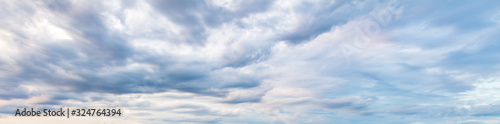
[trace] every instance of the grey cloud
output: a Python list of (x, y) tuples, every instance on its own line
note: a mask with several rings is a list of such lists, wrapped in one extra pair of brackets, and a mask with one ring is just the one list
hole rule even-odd
[[(230, 112), (226, 112), (226, 113), (219, 110), (218, 109), (218, 108), (202, 105), (194, 104), (184, 104), (180, 105), (160, 108), (151, 108), (152, 111), (167, 111), (172, 112), (178, 114), (185, 114), (197, 116), (211, 116), (230, 117), (234, 117), (239, 115), (238, 113)], [(185, 120), (169, 120), (172, 121), (187, 121)]]
[[(305, 1), (301, 1), (304, 2), (295, 8), (296, 14), (304, 16), (300, 19), (304, 20), (294, 28), (294, 30), (281, 35), (278, 39), (288, 41), (293, 44), (299, 44), (303, 42), (312, 40), (317, 36), (328, 31), (333, 27), (337, 25), (341, 25), (346, 23), (350, 20), (355, 18), (360, 15), (368, 13), (373, 8), (361, 8), (358, 6), (349, 4), (349, 1), (335, 1), (331, 5), (332, 1), (323, 1), (316, 3)], [(346, 11), (350, 11), (350, 13), (346, 13)]]
[(339, 102), (324, 102), (323, 105), (325, 108), (334, 109), (347, 107), (352, 105), (352, 102), (348, 101), (341, 101)]
[(47, 101), (38, 103), (36, 104), (43, 105), (59, 105), (62, 103), (60, 101), (54, 100), (49, 100), (51, 101)]
[(7, 105), (5, 106), (0, 106), (0, 113), (5, 114), (13, 115), (15, 114), (17, 109), (19, 108), (20, 110), (25, 109), (20, 107), (22, 106)]
[(251, 1), (237, 1), (238, 3), (235, 8), (236, 8), (236, 10), (230, 13), (228, 13), (230, 18), (240, 18), (245, 17), (252, 13), (260, 12), (264, 12), (265, 11), (272, 5), (274, 1), (264, 0), (255, 0)]
[(84, 12), (72, 13), (70, 24), (72, 30), (77, 30), (76, 34), (80, 34), (86, 40), (93, 44), (80, 44), (83, 46), (86, 53), (93, 55), (93, 60), (106, 60), (109, 62), (115, 62), (123, 60), (133, 54), (133, 50), (128, 45), (127, 41), (120, 37), (115, 34), (110, 33), (106, 27), (103, 23), (101, 17), (95, 12), (89, 11), (91, 12)]
[[(471, 80), (459, 80), (455, 79), (448, 75), (442, 74), (428, 74), (424, 69), (429, 67), (431, 65), (412, 65), (405, 63), (383, 63), (385, 67), (389, 67), (386, 65), (391, 65), (391, 68), (376, 67), (370, 66), (366, 66), (360, 63), (356, 63), (357, 67), (351, 66), (346, 68), (342, 67), (336, 71), (341, 72), (351, 72), (354, 74), (346, 75), (343, 76), (355, 77), (360, 78), (377, 80), (377, 81), (389, 83), (398, 87), (407, 86), (411, 85), (418, 86), (411, 90), (418, 90), (421, 92), (441, 91), (450, 92), (460, 92), (472, 89)], [(409, 90), (411, 89), (403, 89), (405, 90)], [(336, 73), (341, 74), (343, 73)], [(427, 78), (420, 78), (425, 77)]]
[(468, 72), (472, 72), (480, 74), (488, 74), (496, 72), (499, 68), (500, 59), (495, 59), (500, 57), (500, 53), (496, 52), (500, 45), (497, 38), (491, 37), (483, 39), (487, 41), (479, 47), (481, 48), (476, 48), (476, 50), (461, 49), (457, 51), (451, 52), (447, 54), (445, 59), (441, 62), (439, 64), (449, 69), (460, 70)]
[[(190, 62), (179, 62), (175, 56), (158, 56), (140, 50), (136, 50), (129, 46), (127, 36), (110, 30), (104, 23), (100, 13), (105, 10), (97, 3), (92, 3), (77, 10), (71, 1), (50, 1), (47, 5), (34, 7), (48, 7), (55, 15), (60, 16), (55, 20), (49, 20), (49, 22), (69, 33), (77, 42), (63, 42), (55, 44), (39, 44), (35, 42), (42, 49), (38, 51), (29, 51), (24, 59), (15, 61), (21, 67), (22, 71), (10, 77), (1, 79), (14, 87), (20, 84), (13, 82), (21, 82), (35, 80), (49, 84), (64, 87), (70, 87), (69, 91), (60, 91), (80, 93), (94, 92), (120, 94), (133, 93), (152, 93), (173, 90), (215, 96), (225, 96), (228, 88), (251, 88), (260, 85), (260, 79), (256, 77), (230, 74), (219, 75), (215, 74), (217, 69), (223, 69), (224, 67), (219, 67), (212, 70), (208, 69), (211, 65), (203, 60), (197, 60)], [(216, 20), (210, 20), (216, 12), (200, 10), (204, 16), (200, 19), (190, 10), (195, 8), (210, 9), (207, 3), (200, 2), (170, 1), (175, 3), (162, 3), (175, 9), (162, 10), (175, 22), (187, 27), (194, 34), (203, 34), (204, 28), (191, 25), (194, 24), (202, 24), (216, 26), (221, 24)], [(256, 55), (246, 56), (242, 53), (236, 56), (244, 56), (234, 59), (230, 59), (225, 66), (240, 67), (260, 58), (268, 53), (257, 52)], [(144, 69), (121, 70), (115, 71), (106, 69), (121, 68), (133, 63), (139, 63), (156, 65), (160, 68), (152, 74)], [(81, 78), (81, 80), (70, 78), (56, 74), (59, 68)], [(56, 104), (60, 101), (70, 98), (55, 95), (51, 100), (40, 104)], [(243, 8), (237, 13), (248, 13), (264, 11), (267, 6), (263, 6), (258, 10), (251, 10)], [(17, 96), (9, 95), (2, 96), (3, 99), (20, 98), (26, 98), (31, 95), (18, 94)], [(266, 5), (271, 3), (263, 1), (254, 1), (250, 4)], [(4, 25), (3, 28), (11, 29), (16, 32), (15, 26)], [(26, 7), (27, 14), (32, 14), (32, 9), (40, 9)], [(18, 37), (27, 35), (20, 30)], [(223, 79), (219, 76), (227, 76), (233, 79)], [(98, 75), (105, 70), (106, 76)], [(33, 40), (26, 36), (25, 40)], [(202, 40), (204, 38), (194, 37), (196, 39)], [(179, 11), (183, 13), (175, 15)], [(203, 20), (200, 23), (195, 20)], [(31, 23), (30, 19), (25, 22)], [(255, 52), (251, 50), (246, 52)], [(218, 90), (210, 90), (214, 88)]]
[(448, 105), (406, 105), (390, 109), (386, 112), (400, 116), (404, 116), (408, 115), (425, 117), (430, 118), (428, 117), (447, 119), (469, 119), (473, 117), (477, 117), (481, 116), (485, 117), (490, 116), (496, 116), (500, 115), (498, 111), (498, 105), (486, 105), (468, 104), (467, 107), (463, 105), (450, 106)]
[(29, 93), (29, 90), (25, 88), (23, 88), (18, 85), (14, 86), (6, 84), (0, 84), (0, 99), (8, 100), (13, 99), (25, 99), (29, 98), (33, 96), (37, 96), (41, 94), (39, 94)]
[(476, 109), (474, 110), (472, 115), (475, 116), (492, 116), (496, 117), (500, 116), (500, 105), (493, 104), (495, 105), (489, 104), (491, 105), (484, 105), (476, 107)]
[[(224, 96), (228, 92), (223, 90), (229, 88), (251, 88), (260, 85), (260, 78), (246, 75), (239, 74), (238, 72), (217, 70), (211, 71), (199, 71), (204, 70), (205, 66), (196, 67), (189, 69), (190, 67), (183, 68), (183, 66), (176, 66), (181, 68), (173, 69), (169, 70), (168, 67), (163, 71), (156, 71), (147, 75), (143, 85), (148, 88), (154, 88), (158, 90), (157, 88), (170, 89), (174, 89), (182, 91), (217, 96)], [(215, 91), (209, 90), (213, 88), (221, 90), (219, 91)]]
[(254, 87), (256, 88), (244, 89), (240, 89), (233, 91), (229, 93), (224, 101), (221, 102), (225, 103), (233, 104), (246, 103), (258, 103), (262, 101), (262, 97), (270, 90), (268, 88), (258, 87)]
[(64, 12), (64, 11), (68, 11), (71, 7), (71, 1), (69, 0), (47, 0), (46, 4), (47, 8), (48, 8), (53, 11)]
[(279, 102), (278, 103), (280, 107), (296, 107), (298, 108), (303, 107), (307, 107), (308, 110), (312, 109), (309, 107), (312, 107), (316, 109), (322, 109), (327, 111), (346, 110), (351, 110), (356, 113), (361, 114), (367, 114), (369, 115), (374, 113), (369, 111), (368, 111), (367, 107), (371, 105), (370, 100), (361, 101), (358, 99), (350, 98), (328, 99), (310, 98), (306, 98), (280, 99), (278, 98)]
[(357, 112), (363, 112), (369, 104), (368, 101), (363, 102), (359, 102), (354, 99), (319, 99), (321, 100), (317, 100), (313, 103), (317, 104), (326, 109), (347, 109), (354, 110)]
[(236, 97), (236, 98), (225, 101), (223, 102), (226, 103), (234, 104), (245, 103), (257, 103), (261, 102), (262, 96), (264, 95), (257, 94), (259, 95), (254, 95), (251, 97)]
[[(498, 11), (499, 7), (494, 4), (499, 4), (498, 1), (480, 2), (470, 2), (462, 1), (458, 2), (442, 1), (437, 2), (435, 1), (424, 0), (422, 1), (409, 1), (408, 5), (414, 4), (419, 6), (407, 6), (408, 13), (416, 13), (409, 15), (403, 15), (401, 19), (408, 25), (407, 21), (420, 21), (425, 18), (428, 21), (435, 26), (452, 26), (458, 28), (460, 32), (473, 32), (490, 26), (491, 22), (484, 21), (484, 16), (493, 12)], [(477, 6), (480, 6), (484, 9), (476, 9)], [(452, 8), (457, 11), (448, 11)]]
[(391, 109), (388, 111), (389, 113), (397, 115), (416, 115), (424, 113), (425, 108), (421, 106), (406, 106), (402, 107), (399, 107)]
[(181, 113), (190, 114), (198, 116), (212, 116), (216, 115), (223, 116), (238, 116), (235, 114), (227, 114), (221, 113), (218, 111), (212, 110), (209, 108), (205, 106), (193, 105), (185, 105), (183, 106), (178, 106), (172, 109), (171, 111), (176, 111), (176, 109), (190, 108), (190, 110), (177, 111), (176, 113)]
[(225, 66), (238, 68), (236, 67), (241, 67), (254, 63), (262, 61), (267, 60), (271, 54), (270, 48), (256, 48), (253, 46), (245, 46), (245, 48), (236, 49), (234, 50), (228, 51), (224, 54)]
[(273, 2), (261, 0), (255, 1), (243, 2), (238, 5), (239, 9), (234, 12), (223, 8), (218, 8), (210, 3), (203, 1), (177, 0), (169, 1), (155, 0), (157, 1), (149, 1), (150, 5), (163, 14), (169, 19), (175, 23), (178, 24), (184, 28), (183, 34), (185, 34), (181, 42), (199, 45), (203, 45), (205, 41), (207, 36), (206, 32), (207, 28), (213, 27), (217, 27), (226, 22), (229, 22), (236, 18), (241, 18), (246, 16), (252, 13), (264, 11)]

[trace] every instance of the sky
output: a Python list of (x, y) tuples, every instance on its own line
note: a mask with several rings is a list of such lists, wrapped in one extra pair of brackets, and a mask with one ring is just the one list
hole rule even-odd
[[(18, 124), (81, 123), (114, 124), (213, 123), (228, 124), (241, 123), (298, 124), (306, 123), (321, 124), (348, 124), (393, 123), (424, 124), (429, 123), (500, 124), (500, 34), (500, 1), (490, 0), (471, 1), (467, 0), (344, 0), (203, 0), (104, 0), (42, 0), (38, 1), (18, 0), (0, 0), (0, 96), (0, 123)], [(121, 108), (124, 114), (119, 117), (24, 117), (14, 116), (18, 108)]]

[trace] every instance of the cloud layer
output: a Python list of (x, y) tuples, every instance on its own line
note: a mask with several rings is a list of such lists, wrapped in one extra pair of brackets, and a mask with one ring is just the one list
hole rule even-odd
[[(127, 112), (123, 118), (98, 118), (97, 123), (373, 123), (377, 122), (396, 123), (498, 123), (499, 99), (494, 95), (500, 87), (499, 43), (500, 9), (497, 1), (381, 1), (375, 0), (353, 1), (267, 1), (263, 0), (247, 1), (127, 1), (82, 1), (47, 0), (43, 1), (0, 1), (0, 56), (0, 122), (11, 123), (24, 123), (12, 114), (19, 106), (38, 107), (55, 107), (59, 106), (80, 107), (96, 106), (124, 108)], [(52, 118), (38, 118), (42, 122), (68, 122)], [(77, 121), (92, 123), (97, 121), (86, 118)]]

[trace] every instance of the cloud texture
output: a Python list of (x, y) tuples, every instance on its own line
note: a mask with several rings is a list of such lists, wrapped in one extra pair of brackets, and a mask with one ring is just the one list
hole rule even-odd
[(499, 123), (499, 105), (500, 71), (500, 9), (498, 1), (410, 1), (375, 0), (348, 1), (336, 0), (293, 1), (285, 0), (268, 1), (264, 0), (240, 1), (212, 0), (204, 1), (179, 0), (167, 1), (161, 0), (143, 1), (115, 0), (105, 1), (53, 0), (31, 1), (0, 1), (0, 95), (0, 123), (27, 123), (12, 115), (19, 106), (38, 107), (55, 107), (59, 106), (78, 107), (96, 106), (124, 108), (127, 112), (124, 117), (112, 118), (61, 120), (54, 118), (32, 118), (42, 123), (57, 122), (110, 123), (336, 123)]

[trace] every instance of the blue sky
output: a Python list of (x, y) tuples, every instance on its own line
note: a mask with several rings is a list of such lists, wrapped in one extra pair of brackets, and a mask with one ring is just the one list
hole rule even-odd
[[(355, 0), (351, 1), (329, 0), (296, 1), (282, 0), (269, 1), (263, 0), (241, 1), (219, 0), (195, 1), (167, 1), (157, 0), (143, 1), (111, 0), (107, 1), (77, 0), (12, 1), (2, 0), (0, 4), (0, 94), (0, 123), (28, 123), (35, 121), (42, 123), (147, 123), (270, 123), (274, 124), (291, 123), (344, 123), (349, 124), (382, 123), (410, 123), (414, 124), (437, 123), (489, 124), (500, 123), (500, 96), (500, 71), (500, 1), (486, 1), (444, 0), (440, 1), (422, 0), (397, 1), (389, 0)], [(13, 117), (15, 110), (21, 107), (53, 108), (66, 107), (79, 108), (100, 107), (125, 109), (124, 116), (111, 118), (101, 117), (65, 118)]]

